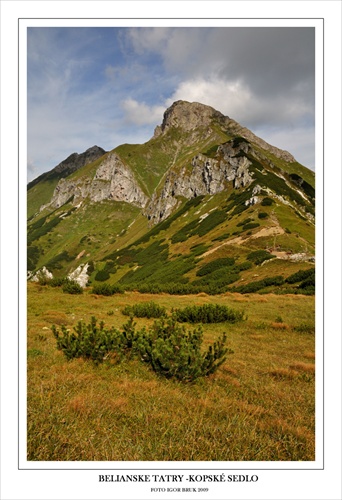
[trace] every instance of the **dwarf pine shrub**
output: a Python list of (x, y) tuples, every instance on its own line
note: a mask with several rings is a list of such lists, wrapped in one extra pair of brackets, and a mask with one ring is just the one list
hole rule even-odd
[(175, 309), (173, 312), (173, 316), (178, 322), (201, 323), (210, 323), (229, 322), (234, 323), (243, 319), (245, 313), (231, 309), (224, 305), (214, 304), (205, 304), (201, 306), (188, 306), (182, 309)]
[(148, 318), (160, 318), (166, 316), (166, 308), (152, 301), (145, 303), (139, 303), (132, 306), (127, 305), (121, 312), (127, 316), (133, 316), (141, 318), (143, 317)]
[(127, 351), (131, 350), (133, 346), (136, 333), (135, 326), (131, 318), (123, 327), (121, 332), (114, 328), (106, 329), (103, 322), (97, 323), (96, 317), (92, 317), (91, 322), (87, 325), (81, 321), (74, 327), (72, 332), (62, 324), (60, 332), (53, 324), (52, 331), (57, 341), (57, 348), (62, 351), (69, 361), (74, 358), (83, 358), (92, 360), (96, 365), (108, 358), (120, 360)]
[(62, 289), (64, 293), (75, 294), (81, 294), (83, 293), (83, 289), (76, 281), (70, 280), (67, 279), (64, 284), (62, 288)]
[(272, 259), (276, 257), (265, 250), (261, 249), (262, 250), (257, 250), (252, 252), (247, 255), (247, 260), (252, 262), (256, 265), (260, 265), (262, 263), (266, 260)]
[(138, 338), (140, 355), (144, 361), (151, 365), (152, 369), (157, 373), (168, 378), (175, 378), (184, 382), (190, 382), (199, 377), (207, 376), (215, 372), (220, 365), (226, 360), (225, 355), (229, 352), (233, 352), (225, 347), (226, 339), (226, 333), (220, 338), (203, 353), (201, 348), (203, 340), (203, 332), (201, 327), (188, 332), (172, 318), (167, 320), (163, 319), (154, 323), (153, 327), (148, 331), (144, 330)]
[(115, 284), (111, 285), (107, 283), (101, 283), (97, 284), (94, 284), (92, 288), (91, 293), (98, 295), (110, 296), (115, 294), (122, 293), (123, 293), (123, 288), (120, 286)]
[(150, 365), (155, 372), (168, 378), (173, 378), (185, 382), (190, 382), (199, 377), (207, 376), (215, 372), (226, 359), (226, 354), (234, 352), (224, 346), (227, 338), (225, 333), (204, 352), (202, 350), (203, 332), (201, 327), (188, 332), (172, 318), (156, 321), (149, 330), (136, 331), (132, 317), (123, 327), (121, 331), (114, 328), (105, 328), (103, 321), (97, 324), (97, 318), (93, 317), (88, 325), (80, 321), (72, 332), (62, 324), (60, 332), (54, 324), (51, 330), (57, 341), (57, 348), (62, 351), (68, 360), (80, 357), (91, 360), (96, 364), (101, 363), (106, 360), (118, 362), (127, 357), (138, 355), (140, 360)]

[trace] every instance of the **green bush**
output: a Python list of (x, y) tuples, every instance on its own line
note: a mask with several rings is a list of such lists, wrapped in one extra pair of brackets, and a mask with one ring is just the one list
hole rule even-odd
[(76, 256), (71, 255), (65, 250), (64, 250), (51, 259), (46, 263), (46, 267), (49, 269), (60, 269), (63, 267), (60, 263), (64, 261), (68, 262), (72, 261), (75, 257)]
[(243, 285), (235, 288), (230, 291), (232, 291), (244, 294), (247, 293), (254, 293), (259, 291), (266, 287), (271, 286), (279, 286), (283, 284), (284, 283), (284, 279), (282, 276), (278, 275), (278, 276), (271, 277), (260, 280)]
[(81, 294), (83, 293), (83, 289), (76, 281), (70, 280), (66, 280), (66, 281), (63, 286), (62, 289), (64, 293), (75, 294)]
[(37, 263), (41, 254), (41, 251), (39, 247), (32, 245), (33, 246), (28, 246), (27, 251), (27, 270), (32, 271), (36, 268)]
[(234, 267), (223, 267), (216, 270), (209, 274), (207, 274), (200, 278), (195, 280), (191, 284), (194, 286), (198, 286), (203, 287), (208, 286), (212, 288), (212, 293), (221, 293), (226, 290), (227, 285), (233, 283), (239, 279), (240, 277), (239, 273), (236, 271)]
[(290, 284), (303, 281), (314, 276), (315, 276), (315, 268), (311, 268), (311, 269), (304, 270), (300, 270), (293, 274), (287, 277), (285, 281)]
[(263, 219), (268, 218), (268, 214), (265, 212), (261, 212), (258, 214), (258, 218), (261, 219)]
[(249, 223), (253, 221), (253, 219), (252, 218), (248, 218), (236, 224), (237, 227), (244, 226), (244, 225)]
[(256, 250), (247, 255), (247, 260), (252, 262), (256, 265), (259, 265), (266, 260), (272, 259), (276, 257), (275, 256), (264, 250)]
[(173, 316), (177, 322), (202, 323), (212, 323), (227, 322), (234, 323), (243, 319), (245, 313), (231, 309), (224, 305), (214, 304), (205, 304), (201, 306), (188, 306), (182, 309), (175, 309), (173, 312)]
[(212, 345), (211, 344), (206, 352), (202, 353), (201, 348), (203, 340), (203, 332), (201, 327), (188, 332), (173, 319), (166, 320), (162, 319), (154, 324), (149, 331), (143, 331), (137, 340), (140, 354), (143, 360), (149, 364), (155, 372), (167, 378), (175, 378), (184, 382), (190, 382), (199, 377), (207, 376), (215, 372), (218, 368), (225, 360), (225, 355), (229, 352), (233, 352), (225, 348), (226, 338), (226, 333)]
[(242, 271), (250, 269), (252, 267), (252, 263), (249, 261), (245, 261), (235, 266), (237, 271)]
[(92, 317), (91, 322), (87, 325), (80, 321), (71, 333), (63, 324), (60, 331), (53, 324), (52, 331), (57, 343), (57, 348), (62, 351), (68, 360), (81, 357), (92, 360), (96, 365), (107, 360), (118, 362), (124, 358), (136, 355), (144, 362), (149, 364), (155, 372), (168, 378), (173, 378), (185, 382), (190, 382), (199, 377), (207, 376), (215, 372), (226, 359), (226, 354), (234, 352), (225, 348), (226, 338), (226, 333), (213, 344), (209, 346), (206, 352), (202, 352), (203, 332), (201, 327), (188, 332), (172, 318), (155, 322), (149, 330), (136, 331), (132, 317), (122, 328), (122, 332), (114, 328), (105, 328), (103, 321), (98, 326), (96, 318)]
[(98, 325), (95, 317), (92, 317), (91, 322), (87, 325), (83, 322), (79, 322), (72, 333), (63, 324), (59, 332), (54, 324), (52, 327), (52, 331), (57, 341), (57, 348), (62, 351), (68, 360), (81, 357), (92, 360), (96, 364), (102, 362), (106, 359), (112, 359), (120, 360), (127, 350), (132, 349), (136, 333), (134, 327), (132, 318), (123, 326), (122, 333), (114, 328), (106, 329), (103, 322)]
[(123, 288), (120, 286), (115, 284), (111, 285), (107, 283), (103, 283), (101, 284), (94, 284), (92, 288), (91, 293), (98, 295), (111, 296), (115, 294), (123, 293)]
[(66, 278), (56, 278), (56, 277), (49, 280), (49, 285), (52, 287), (61, 287), (65, 285), (66, 284), (68, 284), (69, 280)]
[(263, 198), (263, 199), (261, 203), (262, 206), (270, 206), (274, 203), (273, 199), (270, 198), (270, 197), (267, 197)]
[(127, 305), (121, 312), (127, 316), (133, 316), (141, 318), (141, 317), (152, 318), (160, 318), (166, 316), (166, 308), (152, 301), (145, 303), (139, 303), (132, 306)]
[(229, 266), (233, 266), (235, 262), (234, 258), (225, 257), (227, 258), (219, 258), (201, 266), (196, 273), (196, 276), (203, 276), (211, 273), (214, 271), (223, 267)]
[(256, 222), (252, 222), (248, 223), (243, 226), (243, 230), (253, 229), (260, 226), (260, 224)]
[(110, 275), (108, 271), (104, 269), (103, 270), (99, 270), (96, 274), (94, 278), (97, 281), (103, 281), (101, 282), (108, 280), (110, 277)]

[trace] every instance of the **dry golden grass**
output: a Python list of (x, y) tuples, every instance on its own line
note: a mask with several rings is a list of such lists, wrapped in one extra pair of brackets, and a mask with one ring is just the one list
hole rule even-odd
[(310, 363), (299, 362), (301, 363), (297, 363), (290, 366), (290, 369), (307, 372), (310, 373), (315, 373), (315, 365), (311, 363), (309, 364)]
[[(314, 373), (315, 346), (312, 326), (314, 322), (314, 297), (283, 296), (269, 295), (262, 302), (257, 294), (239, 299), (238, 294), (211, 296), (200, 294), (193, 296), (143, 295), (132, 293), (110, 297), (99, 297), (86, 293), (80, 296), (64, 295), (61, 290), (29, 283), (28, 290), (28, 348), (27, 451), (28, 460), (105, 461), (184, 461), (315, 460), (315, 396)], [(118, 364), (107, 363), (97, 366), (82, 359), (67, 361), (57, 348), (51, 329), (53, 319), (57, 325), (66, 324), (70, 328), (81, 320), (88, 322), (93, 315), (108, 326), (121, 327), (128, 319), (120, 313), (123, 306), (151, 300), (163, 306), (170, 312), (172, 308), (196, 304), (213, 303), (225, 304), (246, 314), (247, 320), (234, 324), (204, 325), (204, 344), (212, 343), (225, 330), (228, 335), (227, 346), (234, 351), (215, 374), (191, 384), (186, 384), (160, 378), (139, 360), (131, 359)], [(153, 324), (153, 320), (136, 319), (137, 328)], [(273, 327), (276, 317), (281, 317), (286, 328)], [(311, 326), (299, 332), (295, 328), (302, 323)]]
[(274, 329), (286, 330), (289, 329), (289, 325), (288, 325), (284, 323), (277, 322), (273, 322), (269, 325)]

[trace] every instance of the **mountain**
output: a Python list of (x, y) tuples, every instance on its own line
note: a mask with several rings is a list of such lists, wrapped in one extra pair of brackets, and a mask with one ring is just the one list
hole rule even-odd
[(48, 173), (44, 174), (28, 185), (28, 268), (31, 276), (44, 266), (57, 277), (70, 275), (94, 283), (104, 281), (143, 291), (167, 291), (177, 293), (240, 291), (266, 291), (312, 293), (313, 287), (315, 232), (314, 220), (315, 190), (314, 173), (296, 161), (290, 153), (272, 146), (235, 121), (209, 106), (178, 100), (165, 111), (162, 123), (156, 127), (153, 137), (144, 144), (122, 144), (108, 153), (96, 146), (79, 155), (73, 154)]

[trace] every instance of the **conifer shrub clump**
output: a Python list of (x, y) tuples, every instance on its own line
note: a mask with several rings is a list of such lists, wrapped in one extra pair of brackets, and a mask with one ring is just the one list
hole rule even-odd
[(83, 289), (76, 281), (70, 280), (67, 279), (62, 287), (62, 289), (64, 293), (75, 294), (81, 294), (83, 293)]
[(72, 333), (63, 324), (59, 332), (54, 324), (52, 327), (52, 331), (57, 341), (57, 348), (62, 351), (69, 361), (74, 358), (83, 358), (92, 360), (96, 364), (102, 362), (106, 359), (113, 358), (121, 359), (125, 352), (133, 348), (135, 332), (133, 321), (131, 318), (124, 326), (121, 332), (114, 328), (105, 328), (103, 321), (98, 325), (95, 317), (92, 317), (91, 322), (87, 325), (83, 322), (78, 322)]
[(120, 285), (116, 285), (116, 284), (111, 285), (107, 283), (97, 283), (99, 284), (94, 284), (92, 288), (91, 293), (98, 295), (111, 296), (115, 294), (124, 293), (123, 289)]
[(149, 330), (144, 328), (140, 331), (136, 330), (132, 317), (120, 330), (113, 328), (106, 328), (102, 321), (98, 326), (96, 318), (92, 317), (91, 322), (87, 325), (83, 322), (79, 322), (72, 332), (62, 324), (60, 332), (54, 324), (51, 330), (57, 341), (57, 348), (62, 351), (68, 360), (81, 357), (93, 361), (96, 365), (105, 361), (119, 362), (126, 358), (134, 357), (149, 365), (158, 374), (168, 378), (174, 378), (183, 382), (190, 382), (200, 377), (207, 376), (215, 372), (225, 360), (226, 354), (234, 352), (225, 347), (227, 337), (225, 333), (204, 352), (202, 348), (203, 338), (203, 331), (201, 326), (189, 332), (173, 318), (167, 319), (163, 318), (155, 322)]
[(214, 304), (205, 304), (201, 306), (188, 306), (182, 309), (175, 309), (173, 312), (173, 316), (178, 322), (201, 323), (211, 323), (228, 322), (233, 323), (240, 321), (244, 318), (244, 313), (232, 309), (224, 305)]
[(207, 376), (215, 372), (218, 368), (225, 360), (225, 354), (234, 352), (225, 348), (226, 338), (226, 333), (220, 338), (203, 353), (201, 349), (203, 338), (203, 331), (201, 327), (188, 332), (172, 318), (167, 320), (163, 319), (155, 323), (149, 331), (144, 330), (139, 338), (139, 350), (143, 361), (149, 363), (155, 372), (167, 378), (175, 378), (184, 382), (190, 382), (199, 377)]
[(275, 256), (266, 251), (267, 250), (262, 250), (257, 250), (252, 252), (247, 255), (247, 260), (252, 262), (256, 265), (260, 265), (262, 263), (266, 260), (272, 259), (276, 257)]
[(145, 303), (139, 303), (132, 306), (127, 305), (126, 307), (121, 310), (122, 314), (129, 316), (133, 316), (143, 318), (141, 317), (150, 318), (160, 318), (166, 316), (166, 308), (152, 301)]

